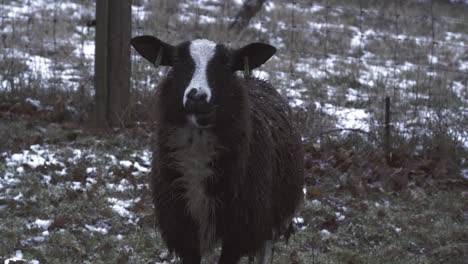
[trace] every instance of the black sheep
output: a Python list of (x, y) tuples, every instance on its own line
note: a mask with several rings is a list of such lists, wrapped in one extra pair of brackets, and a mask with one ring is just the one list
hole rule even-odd
[[(210, 251), (220, 242), (222, 247), (219, 264), (237, 263), (243, 255), (265, 252), (266, 245), (271, 245), (271, 240), (283, 233), (302, 200), (303, 176), (303, 153), (301, 139), (296, 128), (292, 123), (291, 110), (287, 103), (269, 83), (258, 79), (238, 77), (235, 72), (241, 70), (249, 71), (265, 63), (276, 51), (274, 47), (261, 43), (254, 43), (236, 50), (207, 40), (194, 40), (173, 46), (151, 36), (140, 36), (132, 39), (131, 44), (141, 55), (153, 64), (173, 67), (158, 88), (155, 100), (157, 111), (157, 127), (153, 162), (152, 179), (153, 197), (159, 227), (169, 250), (181, 257), (183, 263), (200, 263), (203, 254)], [(262, 264), (265, 256), (260, 256)]]

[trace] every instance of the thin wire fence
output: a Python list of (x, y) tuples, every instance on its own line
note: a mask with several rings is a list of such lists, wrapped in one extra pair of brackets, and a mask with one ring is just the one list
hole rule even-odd
[[(240, 7), (230, 1), (218, 2), (201, 2), (197, 5), (191, 2), (167, 1), (137, 1), (132, 7), (133, 35), (152, 34), (173, 43), (196, 38), (205, 37), (224, 42), (233, 47), (239, 47), (249, 42), (258, 41), (268, 42), (278, 47), (277, 55), (257, 72), (258, 76), (269, 79), (297, 108), (310, 108), (335, 117), (338, 127), (365, 130), (379, 135), (384, 118), (384, 103), (386, 96), (391, 99), (393, 128), (399, 135), (422, 135), (434, 121), (448, 126), (446, 131), (467, 146), (468, 93), (468, 22), (464, 16), (447, 16), (461, 12), (449, 6), (441, 7), (431, 1), (417, 5), (398, 0), (381, 2), (360, 0), (352, 1), (327, 0), (311, 1), (269, 1), (261, 12), (251, 22), (249, 28), (237, 36), (225, 30)], [(93, 95), (94, 49), (94, 1), (48, 0), (42, 2), (26, 1), (26, 5), (11, 0), (1, 0), (0, 29), (0, 88), (5, 91), (63, 90), (86, 95)], [(167, 70), (156, 70), (132, 52), (132, 87), (135, 104), (141, 103), (135, 94), (142, 92), (151, 94)], [(462, 10), (466, 6), (456, 6)]]

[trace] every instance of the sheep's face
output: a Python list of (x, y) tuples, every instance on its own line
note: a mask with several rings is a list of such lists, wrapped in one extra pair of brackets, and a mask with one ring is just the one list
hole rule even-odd
[(232, 50), (224, 46), (205, 39), (200, 39), (182, 43), (176, 46), (169, 45), (152, 36), (140, 36), (132, 39), (131, 44), (141, 55), (153, 64), (173, 67), (172, 75), (173, 85), (171, 93), (172, 98), (167, 98), (170, 103), (183, 109), (185, 118), (188, 123), (199, 128), (206, 128), (216, 125), (216, 119), (217, 109), (224, 107), (229, 99), (226, 94), (231, 92), (226, 89), (236, 89), (229, 83), (234, 81), (234, 72), (246, 68), (250, 70), (258, 67), (265, 62), (275, 53), (276, 49), (270, 45), (259, 43), (254, 43), (237, 50)]

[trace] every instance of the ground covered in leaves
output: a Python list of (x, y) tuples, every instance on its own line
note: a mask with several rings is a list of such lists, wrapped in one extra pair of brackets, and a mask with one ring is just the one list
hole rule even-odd
[[(149, 187), (151, 156), (151, 129), (144, 126), (136, 126), (107, 133), (100, 133), (68, 122), (56, 123), (42, 120), (32, 115), (4, 112), (0, 122), (0, 225), (0, 263), (176, 263), (177, 259), (167, 252), (155, 226)], [(468, 181), (433, 159), (417, 162), (410, 166), (390, 166), (379, 148), (354, 148), (344, 139), (340, 140), (325, 138), (320, 141), (305, 141), (306, 157), (306, 171), (305, 202), (294, 221), (296, 230), (287, 243), (285, 239), (276, 243), (272, 263), (463, 263), (468, 261)], [(209, 257), (205, 263), (213, 263), (219, 251)]]

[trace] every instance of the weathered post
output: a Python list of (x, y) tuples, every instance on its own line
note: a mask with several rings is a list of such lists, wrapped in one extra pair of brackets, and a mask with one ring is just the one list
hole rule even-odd
[(130, 84), (130, 47), (129, 42), (131, 35), (131, 0), (116, 1), (108, 0), (98, 0), (96, 3), (96, 26), (95, 69), (95, 98), (96, 102), (95, 115), (96, 126), (99, 128), (105, 128), (109, 126), (121, 125), (125, 119), (124, 114), (129, 102)]
[(387, 161), (389, 161), (391, 157), (390, 137), (391, 129), (391, 118), (390, 101), (390, 97), (387, 96), (385, 99), (385, 121), (384, 140), (384, 149)]

